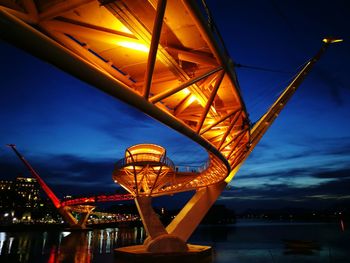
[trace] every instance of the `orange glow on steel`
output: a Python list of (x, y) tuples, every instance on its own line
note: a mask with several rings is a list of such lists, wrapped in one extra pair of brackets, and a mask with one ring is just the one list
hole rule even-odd
[(185, 88), (184, 90), (183, 88), (183, 92), (186, 96), (187, 95), (191, 92), (187, 89), (189, 88)]
[(194, 95), (192, 94), (189, 100), (189, 104), (193, 103), (196, 99), (198, 102), (198, 98)]
[(139, 51), (147, 53), (149, 52), (149, 47), (143, 44), (135, 42), (125, 41), (119, 41), (115, 43), (118, 44), (116, 45), (123, 47)]

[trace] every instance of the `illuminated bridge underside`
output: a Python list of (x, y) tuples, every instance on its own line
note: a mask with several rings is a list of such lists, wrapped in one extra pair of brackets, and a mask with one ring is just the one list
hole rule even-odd
[[(238, 86), (232, 64), (223, 48), (217, 45), (217, 38), (202, 19), (197, 6), (191, 1), (172, 0), (167, 2), (150, 0), (124, 1), (89, 1), (85, 0), (63, 1), (2, 1), (1, 16), (18, 22), (23, 21), (49, 38), (40, 41), (40, 45), (55, 45), (64, 54), (70, 56), (76, 63), (65, 66), (60, 62), (54, 61), (46, 56), (47, 60), (112, 95), (136, 107), (165, 124), (187, 136), (207, 149), (209, 156), (209, 163), (203, 172), (187, 175), (185, 180), (178, 178), (166, 187), (154, 190), (153, 195), (160, 195), (197, 189), (223, 181), (229, 174), (245, 157), (249, 143), (249, 121), (238, 90)], [(95, 70), (94, 76), (90, 76), (86, 68)], [(45, 50), (31, 52), (40, 53), (41, 57)], [(81, 63), (85, 64), (78, 73)], [(62, 55), (62, 61), (67, 59)]]

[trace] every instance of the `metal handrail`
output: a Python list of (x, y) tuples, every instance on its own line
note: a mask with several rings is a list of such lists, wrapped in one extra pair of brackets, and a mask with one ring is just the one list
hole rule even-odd
[(159, 163), (172, 169), (175, 170), (175, 166), (171, 159), (162, 154), (144, 153), (141, 153), (137, 154), (132, 154), (132, 157), (128, 156), (117, 161), (116, 166), (119, 169), (121, 169), (128, 165), (130, 165), (144, 163), (150, 162), (151, 163)]

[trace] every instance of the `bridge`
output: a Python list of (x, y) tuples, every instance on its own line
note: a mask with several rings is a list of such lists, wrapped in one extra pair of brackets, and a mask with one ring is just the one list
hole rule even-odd
[(61, 205), (64, 206), (79, 205), (88, 204), (92, 204), (102, 202), (114, 202), (132, 200), (135, 198), (132, 195), (128, 194), (110, 194), (108, 195), (101, 195), (86, 197), (82, 197), (61, 201)]
[[(102, 0), (44, 1), (24, 0), (22, 1), (0, 1), (0, 29), (2, 38), (88, 83), (102, 91), (137, 108), (164, 124), (190, 138), (208, 151), (208, 164), (205, 170), (199, 173), (188, 174), (185, 181), (176, 176), (161, 187), (142, 187), (143, 191), (138, 191), (137, 174), (133, 177), (136, 188), (126, 187), (134, 197), (148, 236), (144, 244), (140, 247), (125, 249), (124, 253), (167, 253), (190, 252), (196, 249), (185, 243), (206, 213), (238, 171), (241, 166), (287, 103), (303, 80), (330, 44), (340, 40), (326, 38), (320, 51), (306, 63), (269, 110), (253, 126), (249, 120), (245, 105), (242, 99), (233, 61), (229, 56), (207, 8), (197, 1), (165, 0), (141, 0), (137, 1), (123, 0)], [(193, 196), (169, 225), (164, 228), (150, 205), (152, 197), (179, 193), (187, 191), (195, 191)]]
[[(129, 194), (120, 194), (102, 195), (87, 197), (83, 197), (61, 201), (44, 181), (31, 165), (16, 148), (15, 144), (7, 144), (15, 153), (27, 168), (33, 177), (35, 178), (42, 189), (52, 202), (55, 207), (62, 216), (65, 221), (73, 228), (85, 228), (88, 219), (90, 214), (97, 214), (101, 215), (101, 212), (94, 212), (95, 207), (94, 204), (100, 202), (111, 202), (132, 200), (133, 196)], [(79, 220), (75, 217), (74, 217), (73, 212), (81, 214)], [(107, 214), (110, 216), (115, 217), (115, 215)]]

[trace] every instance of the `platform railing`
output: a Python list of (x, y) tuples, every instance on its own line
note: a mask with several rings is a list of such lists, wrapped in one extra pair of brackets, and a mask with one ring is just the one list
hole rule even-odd
[(116, 164), (117, 169), (121, 169), (129, 165), (145, 164), (148, 163), (158, 163), (162, 165), (162, 166), (166, 166), (172, 169), (173, 170), (175, 170), (175, 166), (171, 159), (162, 154), (144, 153), (141, 153), (137, 154), (132, 154), (132, 156), (128, 156), (124, 158), (119, 160)]

